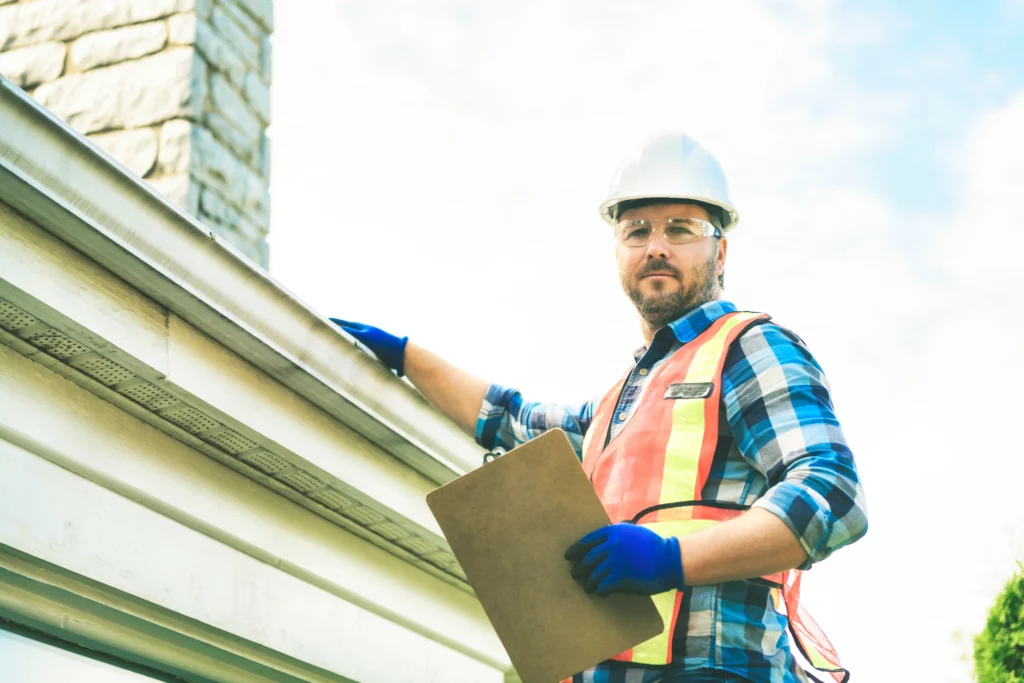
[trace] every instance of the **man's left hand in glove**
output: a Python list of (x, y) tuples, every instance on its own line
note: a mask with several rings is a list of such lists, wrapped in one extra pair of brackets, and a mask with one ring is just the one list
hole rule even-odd
[(673, 537), (665, 538), (646, 528), (629, 523), (618, 523), (601, 528), (586, 535), (565, 551), (565, 559), (573, 563), (571, 571), (573, 578), (582, 582), (585, 590), (603, 596), (616, 592), (652, 595), (685, 586), (678, 539)]

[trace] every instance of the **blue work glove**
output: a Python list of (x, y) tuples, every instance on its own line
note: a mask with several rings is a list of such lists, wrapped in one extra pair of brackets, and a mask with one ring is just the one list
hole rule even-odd
[(573, 578), (583, 582), (585, 591), (603, 596), (616, 592), (653, 595), (673, 589), (682, 589), (684, 580), (678, 539), (674, 537), (664, 538), (649, 529), (630, 523), (618, 523), (601, 528), (585, 536), (565, 551), (565, 558), (573, 563), (571, 571)]
[(386, 365), (397, 373), (399, 377), (404, 376), (404, 358), (408, 337), (399, 338), (376, 327), (334, 318), (329, 319), (367, 347)]

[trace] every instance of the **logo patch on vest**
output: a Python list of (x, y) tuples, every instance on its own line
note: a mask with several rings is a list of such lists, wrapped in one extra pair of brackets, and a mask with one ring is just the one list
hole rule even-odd
[(714, 386), (714, 382), (702, 382), (700, 383), (675, 383), (668, 386), (664, 396), (665, 399), (702, 399), (711, 396)]

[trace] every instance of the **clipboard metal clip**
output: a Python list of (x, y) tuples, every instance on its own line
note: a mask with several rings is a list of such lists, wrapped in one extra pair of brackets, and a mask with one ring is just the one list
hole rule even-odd
[(493, 451), (489, 451), (484, 454), (483, 459), (483, 464), (487, 464), (493, 461), (505, 453), (503, 449), (498, 448)]

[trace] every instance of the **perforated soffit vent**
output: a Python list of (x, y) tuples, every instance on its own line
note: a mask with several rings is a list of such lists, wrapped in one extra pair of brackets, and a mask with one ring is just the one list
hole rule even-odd
[(340, 515), (461, 581), (466, 583), (466, 577), (453, 555), (430, 541), (413, 534), (399, 524), (337, 490), (316, 476), (297, 467), (283, 457), (265, 448), (161, 388), (149, 382), (89, 347), (57, 330), (6, 300), (0, 299), (0, 327), (49, 356), (98, 382), (164, 420), (171, 423), (243, 464), (243, 470), (254, 470), (283, 484), (320, 506)]

